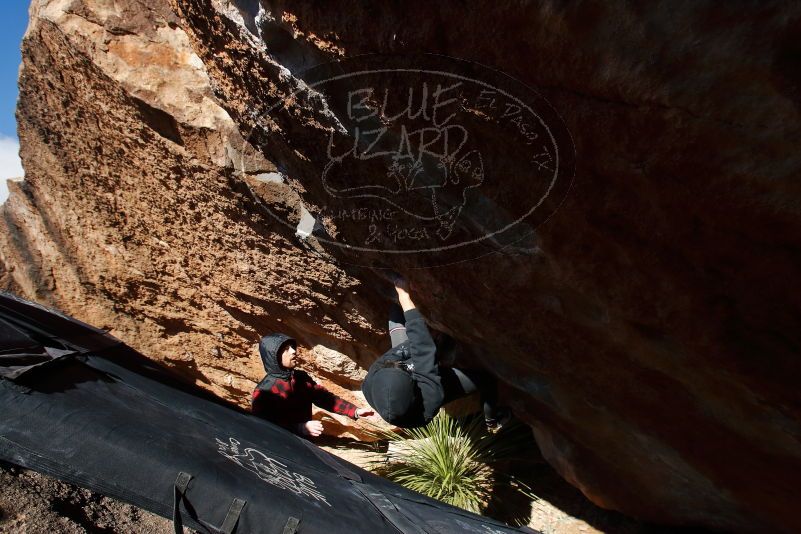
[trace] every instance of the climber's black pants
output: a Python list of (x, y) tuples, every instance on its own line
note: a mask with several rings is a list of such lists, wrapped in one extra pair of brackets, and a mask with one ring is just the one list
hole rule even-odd
[(484, 371), (473, 369), (461, 369), (446, 367), (439, 367), (441, 379), (445, 394), (444, 404), (478, 391), (480, 395), (485, 419), (492, 420), (496, 418), (497, 394), (497, 385), (494, 377)]
[[(450, 367), (438, 366), (439, 373), (444, 392), (444, 404), (471, 394), (478, 391), (480, 395), (485, 419), (495, 419), (497, 402), (497, 385), (494, 377), (484, 371), (472, 369), (459, 369)], [(403, 310), (398, 304), (393, 303), (390, 308), (388, 325), (392, 348), (407, 340)], [(440, 355), (438, 350), (438, 360)]]

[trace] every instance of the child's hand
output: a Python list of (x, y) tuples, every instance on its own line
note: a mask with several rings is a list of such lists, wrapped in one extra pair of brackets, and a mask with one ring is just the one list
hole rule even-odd
[(356, 418), (358, 419), (366, 417), (370, 417), (374, 415), (374, 411), (370, 409), (364, 408), (358, 408), (355, 413), (356, 414)]
[(300, 424), (299, 426), (303, 434), (314, 437), (321, 435), (324, 429), (323, 425), (320, 421), (313, 420)]

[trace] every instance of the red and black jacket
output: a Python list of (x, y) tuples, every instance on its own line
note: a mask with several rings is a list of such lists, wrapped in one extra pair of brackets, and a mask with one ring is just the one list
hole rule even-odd
[(252, 412), (256, 415), (271, 421), (294, 432), (298, 432), (297, 426), (312, 419), (312, 404), (330, 412), (340, 414), (355, 419), (356, 406), (336, 396), (317, 383), (306, 373), (300, 370), (294, 370), (290, 375), (289, 380), (268, 376), (257, 386), (252, 395)]
[(312, 419), (312, 404), (325, 410), (355, 419), (356, 406), (339, 398), (314, 381), (308, 374), (300, 370), (290, 370), (281, 366), (278, 361), (283, 347), (287, 343), (296, 344), (295, 340), (283, 334), (273, 334), (262, 337), (259, 346), (260, 354), (267, 374), (253, 392), (251, 401), (253, 414), (275, 423), (295, 433), (299, 433), (298, 425)]

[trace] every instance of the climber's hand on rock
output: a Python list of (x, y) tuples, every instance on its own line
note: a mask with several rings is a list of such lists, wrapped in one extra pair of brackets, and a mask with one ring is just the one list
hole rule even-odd
[(409, 283), (404, 277), (399, 275), (395, 275), (393, 281), (394, 286), (396, 290), (399, 294), (402, 292), (408, 294), (409, 288)]
[(404, 311), (414, 308), (416, 308), (410, 297), (409, 292), (410, 288), (409, 283), (405, 278), (398, 276), (395, 280), (394, 284), (398, 297), (399, 302)]
[(305, 435), (309, 436), (316, 437), (322, 434), (324, 428), (322, 423), (320, 421), (312, 420), (300, 424), (301, 432)]
[(374, 415), (374, 411), (370, 409), (366, 408), (358, 408), (355, 413), (357, 419), (368, 417), (370, 417)]

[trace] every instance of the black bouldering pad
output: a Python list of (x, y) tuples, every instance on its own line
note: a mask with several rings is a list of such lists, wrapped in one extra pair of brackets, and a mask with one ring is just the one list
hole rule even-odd
[(508, 533), (525, 531), (450, 506), (408, 490), (335, 457), (283, 429), (227, 404), (166, 370), (101, 330), (8, 294), (0, 292), (0, 459), (120, 499), (203, 532), (270, 533), (292, 532), (338, 534), (377, 533)]

